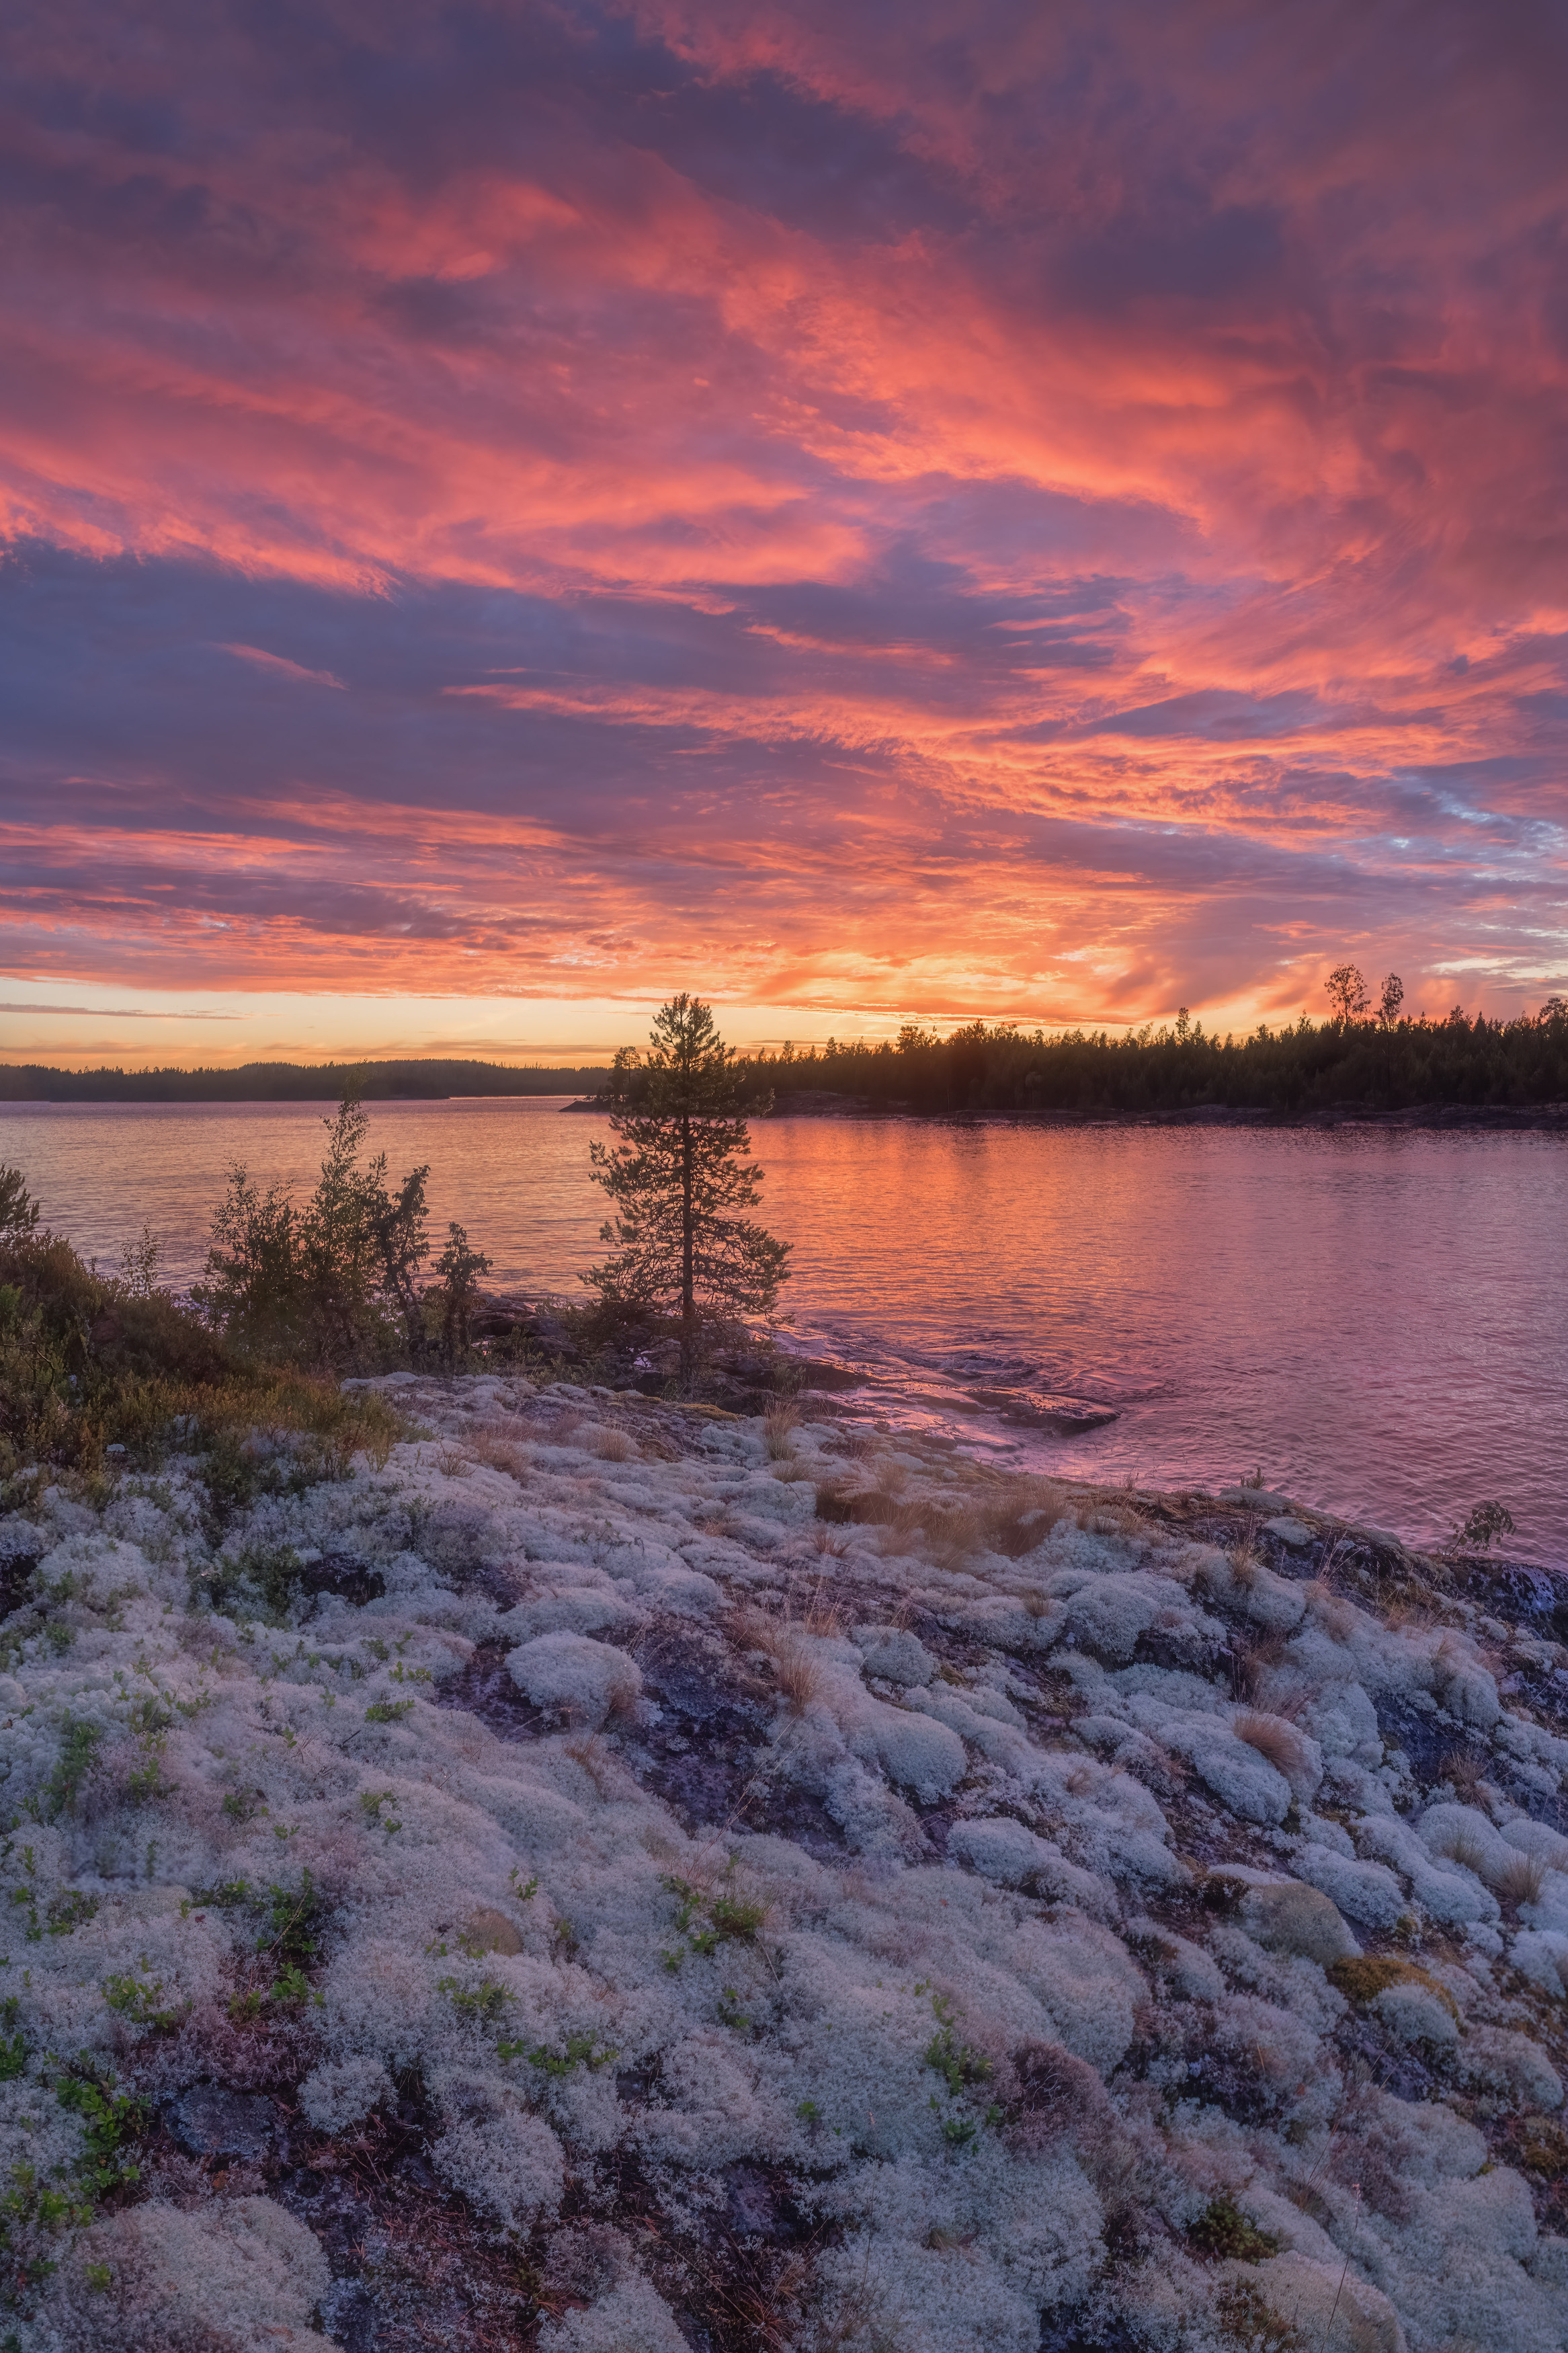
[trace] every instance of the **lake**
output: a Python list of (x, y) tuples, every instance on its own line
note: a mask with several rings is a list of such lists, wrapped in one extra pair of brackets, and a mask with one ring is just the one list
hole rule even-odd
[[(1227, 1483), (1252, 1472), (1304, 1501), (1433, 1541), (1483, 1498), (1508, 1504), (1529, 1556), (1568, 1563), (1568, 1349), (1563, 1282), (1568, 1221), (1568, 1140), (1552, 1135), (1033, 1125), (1003, 1118), (950, 1122), (791, 1117), (759, 1124), (753, 1136), (766, 1176), (764, 1220), (795, 1245), (789, 1345), (835, 1352), (875, 1382), (867, 1399), (892, 1427), (941, 1421), (972, 1448), (1080, 1475), (1164, 1485)], [(230, 1162), (304, 1187), (319, 1165), (325, 1105), (5, 1106), (0, 1113), (0, 1158), (20, 1165), (51, 1223), (109, 1267), (149, 1221), (163, 1246), (165, 1281), (193, 1280)], [(428, 1160), (433, 1233), (458, 1217), (507, 1285), (572, 1293), (575, 1272), (595, 1255), (604, 1199), (588, 1182), (587, 1146), (604, 1123), (536, 1098), (372, 1105), (371, 1148), (386, 1148), (394, 1175)], [(1068, 1440), (1010, 1430), (966, 1395), (984, 1384), (1028, 1384), (1115, 1406), (1117, 1421)]]

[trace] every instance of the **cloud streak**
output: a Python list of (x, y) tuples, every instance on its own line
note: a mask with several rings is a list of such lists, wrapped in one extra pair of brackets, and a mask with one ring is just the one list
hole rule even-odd
[(156, 0), (134, 45), (89, 0), (10, 21), (0, 448), (7, 694), (0, 953), (13, 972), (121, 985), (642, 998), (692, 978), (728, 999), (808, 1011), (1142, 1018), (1184, 1001), (1255, 1015), (1313, 1001), (1342, 949), (1504, 1008), (1563, 984), (1568, 888), (1568, 480), (1563, 39), (1555, 12), (1455, 5), (1287, 13), (1223, 0), (1081, 6), (647, 5), (202, 11)]

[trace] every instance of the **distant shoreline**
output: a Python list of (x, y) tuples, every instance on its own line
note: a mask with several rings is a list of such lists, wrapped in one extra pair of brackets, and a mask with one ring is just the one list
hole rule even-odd
[(0, 1103), (162, 1103), (339, 1102), (348, 1081), (356, 1080), (364, 1101), (447, 1101), (465, 1097), (505, 1099), (584, 1093), (606, 1082), (610, 1075), (607, 1064), (565, 1067), (512, 1066), (447, 1058), (363, 1062), (346, 1060), (311, 1066), (286, 1063), (251, 1063), (230, 1069), (165, 1069), (129, 1071), (114, 1067), (76, 1071), (38, 1065), (0, 1063)]
[[(778, 1097), (769, 1118), (836, 1118), (970, 1125), (996, 1123), (1047, 1128), (1110, 1127), (1114, 1128), (1186, 1127), (1266, 1130), (1331, 1129), (1347, 1125), (1438, 1132), (1530, 1132), (1568, 1134), (1568, 1103), (1507, 1107), (1435, 1103), (1384, 1112), (1352, 1103), (1298, 1113), (1216, 1104), (1144, 1112), (1109, 1110), (1042, 1110), (995, 1108), (933, 1110), (850, 1096), (800, 1092)], [(600, 1099), (588, 1096), (563, 1105), (563, 1113), (603, 1113), (610, 1108)]]

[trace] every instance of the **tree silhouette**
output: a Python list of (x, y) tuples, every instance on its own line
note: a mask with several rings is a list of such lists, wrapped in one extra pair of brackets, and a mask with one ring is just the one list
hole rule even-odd
[(1403, 982), (1398, 975), (1391, 972), (1384, 980), (1379, 1007), (1379, 1018), (1384, 1028), (1393, 1028), (1398, 1019), (1405, 996)]
[(612, 1255), (583, 1277), (616, 1310), (671, 1314), (679, 1322), (682, 1382), (692, 1378), (703, 1326), (773, 1314), (790, 1250), (745, 1214), (757, 1207), (763, 1172), (752, 1164), (745, 1110), (766, 1111), (772, 1095), (748, 1098), (747, 1080), (716, 1030), (710, 1007), (683, 992), (663, 1006), (654, 1022), (647, 1057), (626, 1048), (616, 1054), (610, 1088), (616, 1150), (597, 1142), (591, 1148), (593, 1176), (609, 1195), (616, 1213), (601, 1228), (601, 1240), (616, 1246)]
[(1363, 976), (1356, 965), (1346, 963), (1331, 972), (1325, 984), (1336, 1020), (1347, 1022), (1361, 1017), (1368, 1009), (1370, 999)]

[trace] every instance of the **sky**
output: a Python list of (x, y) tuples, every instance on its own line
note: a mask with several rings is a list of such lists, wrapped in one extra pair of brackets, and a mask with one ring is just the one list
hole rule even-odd
[(1568, 986), (1568, 11), (1530, 0), (634, 0), (628, 6), (298, 0), (15, 0), (0, 29), (0, 1051), (9, 1060), (161, 1062), (425, 1050), (569, 1060), (641, 1036), (651, 1006), (691, 987), (739, 1041), (890, 1034), (901, 1021), (1142, 1024), (1187, 1007), (1223, 1028), (1324, 1013), (1331, 964), (1403, 975), (1407, 1009), (1516, 1012)]

